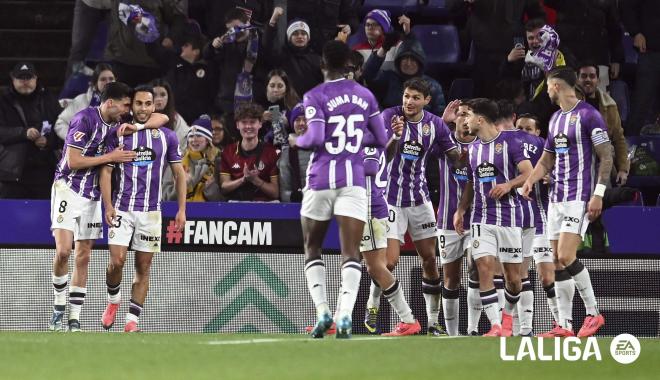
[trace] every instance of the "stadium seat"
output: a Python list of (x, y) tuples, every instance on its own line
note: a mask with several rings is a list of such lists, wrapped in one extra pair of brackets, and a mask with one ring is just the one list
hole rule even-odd
[(434, 75), (441, 71), (443, 65), (458, 63), (460, 56), (460, 47), (457, 29), (454, 25), (415, 25), (412, 30), (422, 45), (427, 56), (426, 72), (430, 75)]
[(609, 87), (610, 94), (617, 104), (622, 123), (626, 122), (630, 109), (630, 95), (628, 87), (626, 83), (622, 80), (611, 80)]
[(656, 202), (656, 206), (659, 207), (660, 207), (660, 194), (659, 194), (657, 199)]
[(644, 200), (641, 191), (635, 191), (633, 198), (631, 201), (620, 204), (622, 206), (644, 206)]
[(625, 63), (637, 64), (638, 54), (633, 45), (633, 40), (632, 36), (630, 36), (628, 32), (625, 32), (622, 38), (622, 40), (625, 56)]
[[(418, 10), (418, 0), (365, 0), (362, 9), (362, 13), (365, 14), (374, 9), (384, 9), (389, 10), (393, 17), (395, 17), (403, 14), (416, 13)], [(393, 21), (394, 24), (394, 18)]]
[(457, 78), (452, 81), (447, 97), (447, 102), (457, 99), (468, 99), (473, 97), (474, 84), (472, 79), (468, 78)]

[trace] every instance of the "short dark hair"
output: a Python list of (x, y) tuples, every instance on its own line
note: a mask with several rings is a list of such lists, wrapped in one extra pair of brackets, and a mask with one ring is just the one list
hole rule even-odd
[(420, 77), (414, 77), (404, 82), (403, 89), (410, 89), (415, 90), (423, 94), (424, 97), (430, 96), (430, 84), (425, 80)]
[(529, 119), (534, 120), (535, 128), (539, 130), (541, 129), (540, 121), (538, 117), (536, 115), (529, 113), (524, 113), (518, 116), (518, 120), (523, 119)]
[(529, 19), (525, 24), (525, 31), (527, 32), (531, 32), (534, 30), (541, 28), (546, 24), (545, 20), (544, 20), (540, 18)]
[(203, 36), (192, 34), (187, 34), (183, 40), (183, 45), (187, 44), (191, 45), (193, 49), (197, 49), (201, 51), (204, 47), (205, 43)]
[(551, 70), (547, 75), (547, 79), (559, 79), (563, 81), (571, 87), (575, 87), (577, 81), (577, 77), (576, 73), (574, 69), (568, 66), (561, 66)]
[(226, 13), (225, 19), (225, 23), (228, 23), (234, 20), (238, 20), (242, 22), (243, 24), (248, 23), (249, 19), (246, 13), (242, 9), (238, 8), (234, 8), (230, 10)]
[(323, 46), (323, 61), (326, 69), (330, 71), (341, 72), (341, 73), (345, 72), (346, 65), (351, 57), (351, 51), (347, 44), (343, 42), (335, 40), (330, 40)]
[(104, 102), (109, 99), (120, 100), (126, 97), (132, 98), (134, 92), (132, 88), (126, 84), (122, 82), (111, 82), (106, 85), (103, 90), (101, 94), (101, 102)]
[(146, 92), (151, 94), (153, 98), (154, 94), (154, 90), (153, 87), (149, 85), (143, 84), (143, 85), (136, 86), (133, 92), (134, 94), (138, 92)]
[(349, 60), (356, 68), (361, 68), (364, 64), (365, 60), (363, 54), (356, 50), (352, 50), (351, 56)]
[(595, 62), (591, 61), (585, 61), (578, 64), (577, 67), (576, 73), (579, 73), (582, 68), (591, 67), (592, 67), (595, 69), (596, 77), (599, 78), (599, 68), (597, 64)]
[(264, 110), (262, 106), (258, 104), (254, 103), (248, 103), (239, 106), (235, 113), (234, 118), (236, 122), (247, 119), (257, 119), (261, 121), (263, 116)]
[(498, 108), (497, 104), (492, 100), (485, 98), (477, 98), (469, 100), (467, 103), (466, 101), (467, 106), (471, 109), (473, 113), (477, 114), (487, 119), (491, 123), (495, 122), (498, 117)]
[(515, 115), (515, 108), (514, 103), (507, 99), (501, 99), (497, 101), (498, 115), (496, 120), (501, 120), (513, 118)]

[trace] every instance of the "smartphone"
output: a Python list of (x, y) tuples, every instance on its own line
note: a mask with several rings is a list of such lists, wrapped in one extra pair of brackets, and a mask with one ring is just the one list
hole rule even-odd
[(273, 121), (279, 121), (281, 118), (281, 113), (279, 105), (273, 105), (268, 108), (269, 113), (270, 112), (271, 112)]
[(525, 43), (524, 38), (520, 37), (514, 37), (513, 39), (514, 47), (517, 48), (524, 48), (525, 46), (524, 41)]

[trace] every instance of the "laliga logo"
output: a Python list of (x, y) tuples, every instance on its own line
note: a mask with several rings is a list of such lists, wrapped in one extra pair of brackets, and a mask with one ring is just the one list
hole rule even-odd
[[(515, 355), (507, 353), (506, 337), (500, 339), (500, 358), (504, 361), (520, 361), (525, 360), (538, 361), (557, 361), (564, 360), (569, 361), (588, 360), (593, 357), (597, 361), (601, 361), (602, 357), (597, 339), (593, 337), (587, 338), (585, 342), (576, 337), (558, 338), (554, 338), (552, 349), (549, 349), (544, 346), (544, 338), (537, 338), (536, 347), (531, 337), (522, 337), (517, 353)], [(610, 352), (614, 360), (622, 364), (629, 364), (634, 362), (640, 355), (641, 347), (638, 339), (629, 334), (620, 334), (613, 339), (610, 345)]]

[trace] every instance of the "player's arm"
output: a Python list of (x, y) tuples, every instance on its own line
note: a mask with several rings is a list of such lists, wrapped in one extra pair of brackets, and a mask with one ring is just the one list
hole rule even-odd
[(132, 161), (135, 157), (136, 153), (130, 150), (126, 151), (123, 150), (123, 145), (118, 147), (114, 150), (105, 154), (98, 156), (93, 156), (91, 157), (82, 155), (82, 149), (71, 145), (68, 145), (66, 156), (68, 165), (73, 170), (83, 169), (111, 163), (123, 163)]
[(99, 175), (99, 182), (103, 204), (105, 209), (105, 220), (108, 225), (111, 226), (116, 215), (116, 211), (115, 210), (112, 202), (111, 187), (111, 178), (113, 170), (113, 166), (107, 165), (101, 167)]
[(186, 196), (187, 192), (186, 175), (185, 171), (182, 164), (179, 162), (171, 163), (170, 165), (175, 181), (175, 186), (177, 195), (177, 199), (178, 209), (175, 219), (176, 228), (181, 232), (185, 226), (186, 220)]
[(598, 180), (593, 194), (587, 206), (589, 220), (593, 221), (601, 215), (602, 211), (602, 201), (607, 185), (608, 185), (613, 164), (612, 149), (612, 144), (608, 141), (604, 142), (594, 146), (594, 150), (599, 160)]
[(136, 123), (134, 124), (127, 123), (123, 123), (117, 131), (117, 135), (120, 136), (129, 135), (138, 131), (142, 129), (157, 129), (161, 127), (169, 122), (169, 118), (166, 114), (158, 113), (153, 112), (147, 121), (143, 124)]
[(517, 167), (520, 174), (511, 180), (507, 182), (497, 185), (490, 190), (489, 196), (495, 199), (499, 199), (509, 194), (513, 190), (517, 188), (522, 186), (529, 177), (533, 169), (530, 160), (523, 160), (518, 163)]
[(388, 162), (391, 161), (394, 156), (399, 150), (399, 142), (401, 138), (403, 132), (404, 124), (403, 117), (396, 116), (392, 116), (390, 123), (390, 125), (392, 132), (392, 136), (387, 144), (386, 149), (386, 158)]
[(379, 112), (370, 116), (368, 124), (368, 128), (371, 134), (366, 134), (363, 143), (364, 146), (380, 148), (385, 148), (388, 142), (387, 133), (384, 124), (381, 112)]
[(544, 150), (539, 160), (529, 176), (522, 186), (521, 193), (525, 199), (530, 200), (529, 194), (533, 188), (534, 184), (551, 172), (554, 166), (555, 158), (555, 153), (551, 152), (547, 150)]
[(450, 164), (455, 168), (461, 168), (467, 166), (467, 154), (468, 153), (456, 147), (445, 152), (445, 154)]
[(313, 119), (308, 122), (308, 128), (306, 132), (301, 136), (297, 137), (294, 135), (289, 135), (289, 145), (292, 147), (298, 147), (302, 149), (310, 149), (318, 147), (322, 145), (324, 141), (325, 121), (318, 119)]
[(465, 213), (469, 208), (473, 201), (474, 193), (473, 182), (468, 181), (465, 186), (458, 206), (456, 211), (453, 217), (453, 222), (455, 231), (460, 235), (464, 234), (463, 222)]

